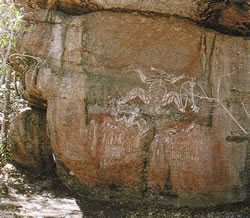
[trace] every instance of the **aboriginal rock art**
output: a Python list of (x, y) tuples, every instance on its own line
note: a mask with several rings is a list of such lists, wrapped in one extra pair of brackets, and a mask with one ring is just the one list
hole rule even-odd
[(123, 122), (126, 127), (137, 127), (141, 136), (145, 134), (148, 131), (147, 122), (142, 115), (141, 108), (134, 106), (130, 106), (128, 103), (134, 99), (139, 98), (147, 108), (147, 112), (151, 110), (154, 115), (164, 114), (170, 111), (164, 110), (164, 106), (175, 105), (180, 112), (185, 113), (188, 106), (190, 106), (193, 112), (198, 113), (200, 109), (196, 103), (196, 98), (197, 94), (194, 90), (200, 87), (192, 80), (187, 80), (184, 75), (174, 76), (172, 74), (168, 74), (166, 71), (157, 69), (151, 66), (150, 76), (146, 76), (140, 69), (136, 70), (141, 80), (144, 84), (148, 85), (148, 89), (137, 87), (128, 92), (127, 94), (116, 101), (116, 107), (112, 109), (112, 114), (115, 118), (117, 122)]
[(116, 103), (119, 105), (123, 105), (136, 98), (138, 98), (145, 104), (149, 106), (153, 106), (157, 115), (161, 108), (174, 103), (180, 112), (185, 113), (188, 104), (190, 104), (193, 112), (198, 113), (200, 108), (196, 105), (194, 89), (196, 85), (196, 83), (192, 81), (184, 81), (180, 86), (179, 83), (185, 79), (185, 75), (174, 76), (170, 74), (163, 70), (159, 70), (155, 68), (151, 67), (151, 72), (149, 73), (154, 75), (153, 76), (147, 77), (140, 69), (136, 70), (139, 75), (142, 82), (148, 85), (148, 90), (141, 88), (135, 88), (130, 91)]
[(132, 126), (128, 126), (122, 121), (117, 122), (115, 119), (109, 117), (104, 119), (104, 120), (101, 124), (95, 120), (91, 120), (89, 127), (87, 131), (87, 140), (89, 145), (89, 156), (92, 157), (98, 156), (102, 156), (101, 167), (106, 167), (109, 163), (120, 160), (126, 160), (128, 161), (135, 158), (136, 151), (139, 147), (140, 136), (139, 131)]
[(123, 124), (124, 126), (128, 128), (134, 127), (138, 129), (140, 137), (141, 136), (142, 136), (148, 131), (147, 122), (141, 115), (140, 113), (140, 109), (138, 107), (130, 108), (122, 108), (121, 105), (118, 105), (116, 109), (114, 109), (112, 114), (115, 118), (116, 122), (124, 123)]
[(171, 128), (166, 131), (166, 132), (162, 133), (158, 133), (155, 135), (153, 140), (150, 146), (150, 163), (148, 171), (149, 180), (150, 182), (150, 186), (158, 185), (162, 188), (160, 189), (163, 190), (165, 184), (166, 180), (169, 180), (170, 168), (169, 157), (167, 153), (169, 149), (166, 148), (172, 143), (175, 143), (174, 138), (173, 140), (172, 134), (175, 134), (176, 130)]

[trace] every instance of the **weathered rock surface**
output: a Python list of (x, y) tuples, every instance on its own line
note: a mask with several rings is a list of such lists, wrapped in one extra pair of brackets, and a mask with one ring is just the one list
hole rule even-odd
[(198, 23), (225, 33), (233, 35), (237, 35), (250, 36), (250, 12), (249, 14), (250, 7), (249, 2), (245, 0), (227, 0), (223, 1), (205, 0), (125, 0), (87, 0), (83, 1), (75, 0), (63, 0), (59, 1), (51, 0), (37, 0), (33, 1), (23, 0), (14, 0), (17, 2), (21, 2), (31, 9), (38, 7), (55, 10), (59, 10), (70, 14), (77, 15), (84, 14), (96, 11), (105, 10), (126, 12), (153, 13), (160, 16), (168, 16), (172, 15), (185, 18), (190, 19)]
[(38, 0), (33, 3), (43, 8), (59, 10), (63, 11), (70, 14), (82, 14), (94, 11), (105, 10), (110, 10), (114, 9), (119, 10), (136, 11), (147, 12), (151, 12), (176, 15), (184, 17), (192, 18), (193, 19), (197, 19), (197, 15), (204, 10), (207, 6), (207, 2), (203, 0), (179, 0), (175, 1), (171, 0), (163, 0), (159, 1), (153, 0), (130, 0), (126, 1), (120, 0), (95, 0), (79, 1), (75, 0), (71, 1), (65, 0), (59, 2), (51, 0)]
[[(92, 198), (151, 203), (197, 206), (201, 206), (240, 201), (247, 199), (247, 173), (249, 169), (247, 155), (250, 128), (249, 115), (250, 106), (249, 89), (249, 59), (248, 55), (249, 41), (242, 37), (233, 37), (200, 28), (193, 22), (174, 17), (145, 16), (135, 13), (124, 13), (108, 11), (100, 11), (78, 16), (72, 16), (59, 12), (42, 10), (30, 19), (30, 28), (19, 41), (19, 49), (21, 53), (29, 54), (47, 61), (38, 68), (30, 67), (25, 73), (25, 88), (30, 95), (47, 102), (47, 121), (48, 135), (55, 154), (58, 172), (65, 184), (83, 194), (89, 193)], [(14, 68), (18, 69), (18, 61), (13, 61)], [(79, 1), (68, 1), (75, 5)]]
[(241, 0), (231, 0), (227, 1), (210, 1), (208, 8), (204, 11), (202, 13), (199, 20), (201, 20), (206, 27), (210, 27), (227, 34), (237, 35), (250, 36), (250, 15), (249, 11), (250, 9), (250, 5), (249, 1)]
[(19, 116), (15, 118), (10, 128), (10, 151), (11, 157), (14, 163), (29, 170), (33, 170), (38, 173), (45, 172), (51, 172), (54, 168), (54, 164), (52, 156), (52, 150), (49, 141), (48, 137), (46, 137), (46, 118), (44, 112), (33, 110), (25, 110), (19, 114)]

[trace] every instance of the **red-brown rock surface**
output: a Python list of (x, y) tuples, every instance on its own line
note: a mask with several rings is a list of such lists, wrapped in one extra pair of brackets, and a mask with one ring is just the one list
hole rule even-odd
[[(20, 53), (32, 55), (46, 61), (38, 69), (31, 66), (25, 73), (26, 92), (32, 97), (47, 102), (47, 123), (48, 135), (55, 154), (59, 174), (67, 186), (77, 190), (90, 191), (92, 197), (126, 201), (140, 201), (179, 205), (200, 206), (240, 201), (246, 200), (247, 174), (249, 167), (246, 156), (249, 149), (248, 134), (250, 130), (249, 113), (250, 108), (249, 93), (249, 60), (248, 55), (249, 41), (242, 37), (234, 37), (203, 29), (191, 21), (175, 17), (148, 16), (127, 12), (98, 11), (79, 16), (70, 16), (61, 12), (55, 12), (41, 9), (34, 17), (29, 17), (30, 28), (19, 41)], [(66, 6), (81, 4), (77, 1), (67, 1)], [(30, 62), (26, 60), (26, 64), (35, 62), (30, 57)], [(18, 69), (17, 62), (12, 64)]]

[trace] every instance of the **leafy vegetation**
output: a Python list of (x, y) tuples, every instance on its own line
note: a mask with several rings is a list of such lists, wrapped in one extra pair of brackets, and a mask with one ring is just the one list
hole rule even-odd
[(16, 89), (17, 91), (18, 83), (15, 73), (9, 64), (9, 58), (11, 53), (15, 50), (16, 44), (16, 39), (21, 31), (23, 27), (23, 19), (22, 10), (16, 6), (12, 0), (0, 0), (0, 127), (1, 131), (0, 138), (0, 163), (5, 162), (8, 158), (8, 132), (11, 119), (13, 118), (16, 112), (22, 108), (25, 103), (17, 94)]

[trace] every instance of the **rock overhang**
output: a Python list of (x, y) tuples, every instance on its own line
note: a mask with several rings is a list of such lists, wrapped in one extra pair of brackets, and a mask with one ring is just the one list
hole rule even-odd
[(49, 0), (37, 0), (32, 2), (23, 0), (16, 0), (16, 2), (21, 4), (32, 10), (37, 7), (52, 10), (62, 11), (71, 15), (79, 15), (99, 11), (115, 11), (131, 13), (136, 12), (146, 14), (152, 14), (160, 16), (177, 16), (177, 17), (189, 19), (195, 22), (199, 25), (216, 30), (225, 34), (232, 35), (245, 36), (249, 37), (249, 22), (250, 18), (249, 11), (249, 5), (248, 1), (242, 0), (217, 1), (211, 0), (160, 0), (162, 1), (154, 0), (130, 0), (126, 1), (120, 0), (90, 0), (86, 1), (66, 0), (61, 1)]
[[(37, 72), (28, 72), (25, 81), (30, 93), (48, 102), (47, 116), (48, 132), (56, 157), (59, 173), (64, 176), (66, 185), (75, 179), (92, 187), (121, 187), (117, 190), (132, 190), (138, 193), (150, 192), (163, 193), (170, 198), (178, 196), (187, 201), (193, 199), (199, 205), (199, 198), (203, 195), (207, 202), (217, 203), (239, 201), (246, 198), (244, 190), (246, 182), (239, 175), (244, 171), (247, 142), (240, 143), (225, 141), (231, 127), (238, 128), (231, 119), (229, 127), (224, 120), (225, 112), (214, 105), (200, 105), (203, 115), (193, 113), (191, 105), (187, 105), (189, 109), (183, 116), (178, 105), (177, 89), (172, 85), (182, 85), (182, 73), (188, 82), (195, 78), (204, 85), (204, 89), (210, 96), (217, 93), (219, 77), (233, 73), (223, 84), (223, 93), (225, 102), (234, 99), (230, 104), (234, 109), (234, 116), (243, 123), (244, 128), (248, 129), (249, 125), (243, 120), (247, 117), (239, 103), (249, 104), (246, 96), (236, 94), (230, 87), (244, 92), (248, 89), (247, 64), (248, 42), (242, 37), (233, 37), (202, 29), (190, 21), (176, 17), (146, 16), (134, 13), (122, 13), (110, 11), (99, 11), (79, 16), (69, 16), (59, 12), (43, 10), (33, 20), (30, 31), (19, 41), (21, 53), (28, 53), (46, 60), (49, 66), (44, 66)], [(163, 86), (161, 78), (170, 81)], [(36, 84), (32, 81), (36, 77)], [(233, 195), (233, 189), (237, 194)]]

